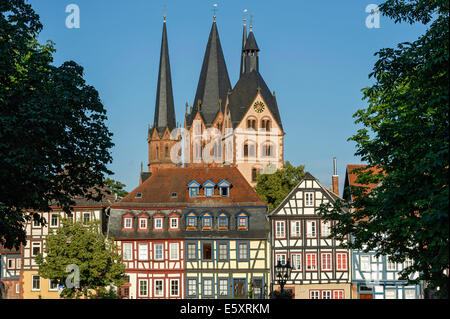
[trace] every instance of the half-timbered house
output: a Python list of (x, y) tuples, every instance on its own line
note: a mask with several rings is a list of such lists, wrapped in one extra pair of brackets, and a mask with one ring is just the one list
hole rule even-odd
[(22, 269), (20, 282), (21, 284), (21, 294), (24, 299), (59, 299), (59, 288), (57, 282), (52, 280), (41, 277), (38, 272), (39, 268), (35, 261), (36, 256), (40, 253), (44, 253), (47, 236), (55, 232), (61, 225), (62, 218), (69, 218), (76, 222), (80, 222), (85, 223), (93, 221), (100, 221), (100, 225), (102, 231), (106, 231), (107, 208), (115, 201), (115, 196), (105, 191), (103, 200), (100, 202), (78, 197), (73, 199), (75, 203), (71, 208), (71, 213), (64, 212), (60, 207), (52, 206), (50, 212), (37, 212), (46, 222), (45, 226), (41, 225), (37, 220), (30, 220), (25, 224), (27, 245), (21, 247), (21, 261)]
[(12, 249), (6, 249), (0, 245), (0, 299), (21, 299), (20, 284), (21, 260), (20, 250)]
[[(285, 289), (292, 291), (294, 298), (299, 299), (349, 299), (351, 292), (351, 281), (350, 260), (351, 254), (348, 249), (342, 248), (342, 242), (329, 238), (330, 233), (333, 222), (322, 219), (315, 210), (322, 204), (335, 202), (338, 196), (320, 184), (318, 180), (309, 173), (305, 173), (304, 177), (298, 184), (269, 216), (271, 231), (271, 266), (272, 278), (276, 278), (274, 270), (279, 260), (284, 265), (289, 260), (292, 267), (291, 275), (286, 284)], [(279, 289), (278, 284), (275, 280), (272, 284), (275, 291)]]
[[(390, 260), (389, 256), (385, 256), (381, 255), (377, 257), (375, 251), (364, 252), (363, 250), (352, 250), (352, 264), (353, 298), (358, 299), (416, 299), (423, 298), (423, 284), (414, 285), (408, 284), (407, 280), (399, 280), (399, 273), (412, 262), (408, 260), (403, 263), (397, 263)], [(354, 169), (365, 169), (368, 165), (347, 165), (344, 186), (344, 192), (343, 196), (345, 200), (352, 201), (354, 197), (351, 192), (351, 186), (365, 186), (370, 191), (375, 188), (377, 184), (362, 185), (357, 182), (357, 175)], [(418, 274), (411, 274), (410, 279), (417, 279)], [(371, 168), (374, 172), (378, 173), (381, 169), (377, 169)]]
[(120, 289), (123, 298), (137, 299), (144, 298), (249, 298), (264, 298), (264, 287), (268, 282), (269, 267), (266, 219), (267, 206), (257, 195), (237, 168), (224, 167), (222, 168), (154, 168), (151, 174), (133, 191), (112, 207), (109, 223), (109, 237), (113, 238), (121, 251), (129, 283)]

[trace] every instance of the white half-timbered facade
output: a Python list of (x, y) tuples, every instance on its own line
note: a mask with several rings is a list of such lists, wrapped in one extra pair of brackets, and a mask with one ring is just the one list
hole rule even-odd
[[(302, 299), (345, 299), (350, 298), (351, 290), (351, 271), (350, 264), (351, 254), (349, 250), (342, 247), (342, 242), (329, 238), (333, 222), (322, 219), (315, 210), (322, 204), (333, 202), (339, 197), (323, 186), (310, 173), (305, 173), (304, 177), (275, 210), (269, 214), (271, 233), (270, 239), (271, 245), (271, 264), (272, 278), (276, 278), (274, 270), (278, 261), (285, 265), (289, 259), (292, 269), (291, 277), (286, 284), (285, 289), (291, 289), (295, 298)], [(276, 280), (273, 284), (273, 289), (277, 290), (278, 286)]]

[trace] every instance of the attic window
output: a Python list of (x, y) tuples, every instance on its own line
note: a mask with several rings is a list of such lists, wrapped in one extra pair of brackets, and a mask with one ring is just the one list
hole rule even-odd
[(142, 193), (137, 193), (136, 196), (136, 198), (142, 198)]
[(177, 192), (172, 192), (171, 197), (173, 198), (177, 198)]

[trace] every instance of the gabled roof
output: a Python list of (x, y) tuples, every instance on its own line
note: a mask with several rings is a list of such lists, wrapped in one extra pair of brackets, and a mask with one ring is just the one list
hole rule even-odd
[(222, 106), (225, 103), (228, 91), (231, 89), (231, 86), (218, 32), (216, 23), (214, 20), (210, 33), (204, 57), (196, 93), (193, 104), (193, 112), (186, 117), (187, 127), (190, 127), (198, 109), (198, 105), (201, 101), (200, 113), (204, 119), (205, 125), (209, 126), (211, 125), (220, 109), (219, 104), (219, 99), (222, 99)]
[(281, 130), (283, 130), (281, 119), (278, 108), (277, 102), (275, 96), (273, 96), (264, 80), (258, 71), (252, 71), (251, 73), (243, 73), (229, 96), (229, 107), (231, 114), (231, 120), (234, 129), (239, 124), (247, 112), (258, 93), (258, 88), (260, 88), (260, 93), (274, 117)]
[[(221, 206), (241, 206), (245, 204), (247, 206), (267, 206), (260, 198), (237, 168), (233, 167), (199, 168), (182, 168), (162, 168), (154, 169), (151, 176), (143, 183), (113, 206), (117, 208), (124, 207), (159, 207), (208, 206), (218, 207)], [(215, 196), (211, 197), (206, 197), (200, 196), (196, 198), (190, 198), (188, 184), (193, 181), (203, 181), (210, 180), (216, 184), (223, 180), (225, 176), (232, 185), (228, 197)], [(177, 192), (178, 196), (175, 198), (170, 197), (173, 192)], [(142, 198), (136, 198), (136, 193), (142, 193)]]
[(164, 20), (161, 47), (159, 69), (154, 119), (154, 127), (157, 128), (160, 136), (163, 134), (166, 127), (171, 131), (176, 127), (174, 104), (172, 85), (170, 63), (168, 45), (166, 23)]
[[(360, 164), (349, 164), (346, 169), (346, 173), (344, 185), (343, 197), (347, 200), (354, 200), (353, 195), (349, 196), (346, 192), (346, 188), (349, 186), (359, 186), (368, 187), (368, 190), (371, 191), (380, 184), (378, 183), (374, 183), (366, 185), (365, 185), (357, 183), (356, 184), (357, 176), (354, 172), (351, 172), (356, 169), (363, 169), (363, 171), (367, 171), (366, 169), (368, 165)], [(379, 172), (383, 171), (382, 168), (373, 168), (373, 167), (369, 170), (376, 174), (381, 173)]]
[(274, 215), (279, 212), (296, 193), (298, 190), (301, 184), (306, 180), (314, 180), (319, 186), (323, 191), (325, 195), (331, 203), (334, 203), (337, 199), (341, 199), (341, 198), (329, 190), (325, 187), (312, 175), (308, 172), (306, 172), (303, 177), (300, 181), (290, 192), (274, 210), (267, 215), (271, 216)]

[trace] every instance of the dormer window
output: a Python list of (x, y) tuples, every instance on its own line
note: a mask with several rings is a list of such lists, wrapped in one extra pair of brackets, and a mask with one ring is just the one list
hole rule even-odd
[(212, 197), (214, 194), (214, 189), (216, 185), (212, 181), (208, 180), (203, 185), (203, 186), (205, 190), (205, 197)]
[(128, 231), (132, 231), (133, 229), (133, 214), (131, 213), (127, 213), (123, 215), (123, 229), (121, 230)]
[(211, 230), (212, 228), (212, 215), (209, 213), (204, 213), (202, 217), (202, 229), (205, 230)]
[(136, 196), (136, 198), (142, 198), (143, 197), (142, 193), (137, 193)]
[(158, 217), (154, 219), (154, 226), (155, 230), (160, 230), (164, 227), (162, 227), (163, 223), (163, 218), (159, 217)]
[(231, 184), (227, 181), (226, 180), (222, 180), (218, 185), (220, 191), (220, 195), (223, 197), (229, 197), (229, 192)]
[(195, 198), (198, 197), (200, 184), (194, 180), (187, 185), (189, 188), (189, 193), (191, 198)]
[(179, 230), (179, 217), (178, 213), (174, 212), (169, 215), (169, 231), (175, 231)]
[(248, 230), (248, 215), (242, 212), (237, 216), (237, 220), (238, 230)]
[(196, 229), (197, 223), (197, 217), (195, 213), (192, 212), (186, 215), (186, 225), (187, 229)]
[(228, 217), (225, 213), (221, 213), (218, 217), (218, 226), (219, 230), (227, 230), (228, 228)]
[(138, 231), (148, 231), (148, 221), (149, 217), (146, 213), (142, 212), (138, 217)]

